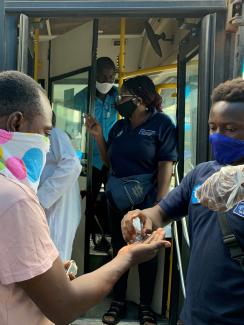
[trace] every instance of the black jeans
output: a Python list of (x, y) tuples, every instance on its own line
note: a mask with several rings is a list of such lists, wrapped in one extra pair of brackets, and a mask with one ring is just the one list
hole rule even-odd
[(87, 230), (93, 237), (94, 239), (94, 236), (97, 231), (99, 232), (99, 229), (97, 229), (97, 225), (95, 219), (94, 220), (95, 212), (95, 206), (98, 195), (101, 188), (101, 185), (104, 184), (104, 185), (107, 183), (108, 169), (106, 166), (102, 166), (104, 167), (100, 170), (95, 167), (92, 168), (92, 191), (87, 199), (87, 206), (86, 213), (87, 219), (86, 217), (87, 226)]
[[(157, 256), (151, 260), (142, 264), (138, 265), (140, 286), (140, 303), (145, 305), (149, 305), (151, 304), (156, 276), (157, 266)], [(123, 238), (121, 230), (121, 221), (123, 217), (128, 211), (118, 212), (113, 208), (109, 205), (109, 217), (111, 225), (112, 237), (113, 255), (116, 256), (120, 248), (126, 245), (126, 243)], [(126, 297), (127, 282), (129, 270), (118, 280), (114, 287), (114, 300), (123, 302)]]

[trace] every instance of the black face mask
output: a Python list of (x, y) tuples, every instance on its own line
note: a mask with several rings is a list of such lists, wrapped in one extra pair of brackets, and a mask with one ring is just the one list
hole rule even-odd
[(136, 110), (137, 106), (133, 101), (133, 99), (132, 99), (128, 101), (120, 104), (116, 104), (115, 107), (116, 109), (122, 117), (129, 118), (131, 117), (135, 110)]

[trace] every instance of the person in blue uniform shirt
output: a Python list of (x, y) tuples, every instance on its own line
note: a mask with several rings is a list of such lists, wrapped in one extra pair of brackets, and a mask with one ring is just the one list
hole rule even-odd
[[(156, 227), (169, 220), (178, 220), (185, 215), (189, 215), (189, 227), (191, 247), (191, 252), (186, 281), (186, 298), (181, 315), (181, 319), (185, 325), (240, 325), (244, 323), (244, 274), (239, 262), (231, 258), (230, 249), (224, 244), (218, 218), (218, 213), (200, 205), (196, 194), (197, 190), (205, 180), (226, 165), (239, 165), (244, 163), (244, 79), (234, 79), (221, 84), (214, 89), (212, 96), (212, 105), (209, 116), (210, 140), (215, 160), (200, 164), (183, 179), (180, 185), (168, 194), (158, 205), (148, 209), (129, 212), (122, 221), (122, 231), (126, 241), (132, 240), (135, 234), (132, 222), (134, 217), (140, 217), (143, 224), (143, 233), (148, 229), (152, 228), (152, 223)], [(244, 200), (229, 210), (226, 215), (227, 221), (240, 246), (244, 251)]]
[[(112, 243), (114, 256), (119, 250), (125, 243), (121, 231), (121, 222), (123, 215), (133, 207), (146, 208), (159, 201), (168, 191), (172, 174), (173, 162), (177, 159), (176, 148), (176, 136), (175, 127), (169, 117), (161, 112), (161, 98), (157, 93), (154, 85), (150, 78), (143, 75), (124, 81), (116, 107), (119, 113), (124, 119), (118, 120), (111, 130), (107, 141), (103, 135), (102, 128), (97, 120), (92, 117), (87, 118), (87, 127), (89, 131), (95, 138), (99, 147), (102, 158), (110, 168), (106, 191), (109, 204), (112, 232)], [(150, 308), (153, 294), (157, 266), (155, 258), (147, 263), (139, 265), (140, 291), (139, 320), (142, 325), (156, 324), (156, 319)], [(103, 316), (103, 323), (108, 324), (117, 324), (124, 315), (126, 306), (125, 302), (128, 272), (116, 284), (114, 290), (114, 300), (109, 309)]]
[[(105, 139), (107, 141), (109, 132), (116, 121), (117, 121), (118, 113), (115, 109), (115, 100), (118, 94), (118, 91), (114, 84), (116, 72), (116, 68), (114, 62), (108, 57), (99, 57), (97, 61), (96, 96), (95, 101), (95, 111), (94, 113), (95, 117), (100, 124), (102, 128)], [(86, 211), (89, 215), (87, 219), (91, 222), (90, 231), (93, 235), (93, 239), (95, 242), (94, 229), (94, 217), (95, 211), (93, 208), (102, 184), (106, 185), (107, 179), (107, 174), (108, 170), (102, 161), (96, 141), (93, 142), (92, 163), (92, 196), (89, 211)], [(74, 107), (83, 113), (88, 113), (88, 89), (86, 88), (75, 95), (74, 102)]]

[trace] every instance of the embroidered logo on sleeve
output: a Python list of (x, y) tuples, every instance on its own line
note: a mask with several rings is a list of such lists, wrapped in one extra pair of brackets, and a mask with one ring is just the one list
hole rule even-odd
[(155, 130), (151, 130), (141, 129), (140, 128), (139, 135), (150, 136), (155, 135), (156, 131)]
[(200, 203), (199, 200), (196, 195), (196, 190), (197, 192), (198, 188), (200, 188), (202, 184), (198, 184), (196, 185), (195, 185), (192, 191), (191, 199), (191, 203), (194, 204), (198, 204)]
[(233, 210), (233, 213), (243, 218), (244, 218), (244, 201), (242, 201), (238, 203)]

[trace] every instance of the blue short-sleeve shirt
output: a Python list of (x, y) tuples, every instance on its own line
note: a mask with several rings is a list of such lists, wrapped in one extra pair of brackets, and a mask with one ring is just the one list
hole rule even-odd
[[(184, 178), (179, 186), (169, 193), (166, 198), (160, 202), (160, 206), (170, 219), (178, 219), (183, 216), (188, 214), (189, 218), (189, 227), (191, 246), (191, 252), (186, 281), (186, 298), (182, 312), (181, 317), (185, 325), (239, 325), (244, 324), (244, 272), (242, 271), (239, 263), (231, 259), (229, 249), (224, 245), (216, 213), (200, 205), (195, 195), (196, 188), (200, 185), (210, 176), (222, 167), (215, 161), (204, 163), (199, 165)], [(244, 248), (244, 200), (228, 212), (228, 221), (242, 248)]]
[(108, 154), (112, 170), (117, 177), (125, 177), (134, 175), (155, 173), (158, 170), (158, 161), (173, 161), (177, 160), (176, 143), (176, 132), (175, 127), (170, 119), (166, 114), (157, 112), (154, 110), (146, 121), (146, 122), (137, 127), (132, 129), (129, 119), (122, 119), (116, 122), (109, 134), (108, 145)]
[[(94, 115), (100, 124), (102, 128), (104, 137), (107, 142), (108, 138), (108, 135), (112, 127), (117, 120), (118, 113), (115, 109), (115, 104), (116, 96), (118, 95), (118, 91), (116, 87), (113, 87), (110, 91), (106, 96), (104, 100), (99, 99), (101, 98), (96, 97), (95, 102), (95, 111)], [(75, 108), (79, 110), (84, 113), (87, 113), (88, 109), (87, 87), (85, 89), (76, 94), (74, 101)], [(99, 169), (102, 169), (103, 163), (101, 159), (98, 146), (95, 140), (93, 142), (93, 166)]]

